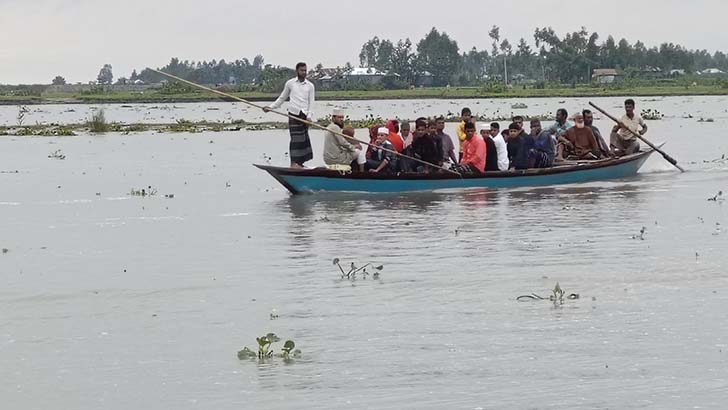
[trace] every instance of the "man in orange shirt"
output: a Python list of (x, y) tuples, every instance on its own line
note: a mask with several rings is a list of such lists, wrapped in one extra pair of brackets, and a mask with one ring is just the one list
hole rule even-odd
[(463, 156), (459, 165), (455, 166), (453, 170), (462, 174), (484, 173), (486, 164), (486, 157), (487, 151), (485, 142), (481, 136), (476, 134), (476, 128), (474, 123), (467, 122), (464, 127), (466, 138), (463, 145)]
[(395, 120), (390, 120), (386, 123), (386, 127), (389, 131), (388, 139), (392, 144), (397, 152), (400, 153), (404, 150), (404, 142), (403, 138), (399, 134), (399, 124), (398, 120), (394, 119)]

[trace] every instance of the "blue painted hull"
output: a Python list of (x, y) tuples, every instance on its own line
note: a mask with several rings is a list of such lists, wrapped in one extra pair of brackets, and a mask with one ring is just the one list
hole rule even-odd
[(623, 178), (635, 175), (653, 151), (648, 151), (619, 159), (550, 168), (546, 169), (487, 173), (482, 175), (461, 177), (448, 174), (414, 174), (395, 176), (387, 176), (375, 174), (352, 173), (344, 174), (337, 171), (318, 169), (297, 170), (259, 165), (257, 167), (268, 172), (293, 194), (324, 192), (362, 192), (381, 193), (478, 188), (503, 188), (568, 184)]

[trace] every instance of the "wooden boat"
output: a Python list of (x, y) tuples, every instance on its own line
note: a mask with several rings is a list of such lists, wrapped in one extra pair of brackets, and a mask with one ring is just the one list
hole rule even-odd
[(423, 174), (419, 173), (379, 174), (364, 172), (338, 171), (324, 168), (306, 169), (287, 168), (255, 164), (256, 167), (267, 172), (293, 194), (324, 192), (366, 192), (375, 193), (442, 190), (449, 189), (484, 188), (505, 188), (531, 186), (541, 186), (578, 183), (622, 178), (634, 176), (654, 151), (650, 149), (618, 158), (590, 161), (566, 162), (550, 168), (488, 172), (481, 174), (460, 176), (450, 173), (439, 173)]

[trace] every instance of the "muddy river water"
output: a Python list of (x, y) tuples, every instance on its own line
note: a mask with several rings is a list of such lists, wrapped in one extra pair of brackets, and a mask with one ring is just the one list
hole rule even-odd
[[(728, 97), (677, 97), (637, 100), (640, 108), (658, 109), (666, 118), (650, 122), (650, 138), (660, 142), (689, 171), (681, 175), (658, 156), (651, 158), (636, 178), (586, 184), (520, 189), (373, 195), (349, 194), (293, 197), (251, 163), (286, 164), (287, 131), (180, 134), (80, 135), (73, 137), (0, 137), (0, 337), (0, 400), (4, 409), (557, 409), (721, 409), (728, 397), (728, 201), (721, 200), (728, 194)], [(563, 105), (573, 112), (587, 100), (536, 99), (343, 102), (351, 117), (444, 114), (468, 105), (480, 113), (548, 113)], [(261, 113), (222, 103), (170, 105), (178, 108), (105, 106), (108, 120), (131, 122), (167, 120), (173, 115), (189, 120), (266, 119)], [(288, 364), (279, 359), (240, 361), (235, 354), (245, 346), (257, 348), (255, 338), (270, 332), (295, 341), (303, 356)], [(83, 122), (91, 106), (32, 106), (28, 122)], [(332, 260), (340, 257), (342, 265), (372, 263), (384, 266), (379, 279), (343, 280)], [(581, 295), (558, 306), (546, 301), (517, 302), (516, 297), (534, 292), (546, 297), (557, 282), (567, 292)], [(18, 107), (0, 107), (0, 123), (13, 124)], [(616, 113), (621, 99), (609, 98), (595, 101)], [(156, 196), (130, 196), (130, 191), (152, 187)], [(315, 151), (320, 164), (321, 133), (312, 131)], [(321, 118), (335, 103), (323, 103), (316, 108)], [(510, 110), (514, 102), (526, 102), (528, 109)], [(65, 159), (49, 158), (57, 150)], [(612, 125), (600, 119), (602, 131)]]

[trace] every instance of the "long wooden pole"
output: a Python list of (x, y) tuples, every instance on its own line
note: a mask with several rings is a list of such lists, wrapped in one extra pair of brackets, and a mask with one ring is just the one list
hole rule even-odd
[[(275, 110), (270, 110), (270, 112), (295, 120), (316, 128), (326, 131), (331, 132), (335, 135), (342, 137), (348, 140), (376, 148), (389, 153), (429, 166), (460, 176), (461, 174), (452, 170), (443, 167), (414, 157), (399, 153), (400, 152), (371, 144), (346, 135), (340, 132), (335, 132), (317, 123)], [(148, 69), (152, 71), (174, 80), (191, 86), (220, 96), (237, 101), (262, 110), (267, 107), (262, 106), (233, 95), (217, 90), (189, 81), (165, 72), (151, 68)]]
[[(621, 127), (626, 129), (636, 137), (644, 142), (654, 150), (662, 155), (663, 158), (674, 166), (682, 172), (686, 172), (682, 167), (678, 165), (677, 161), (672, 157), (663, 151), (648, 140), (638, 133), (626, 127)], [(593, 103), (594, 102), (589, 102), (590, 105), (599, 111), (603, 114), (611, 119), (621, 126), (625, 125), (621, 123), (621, 121)]]

